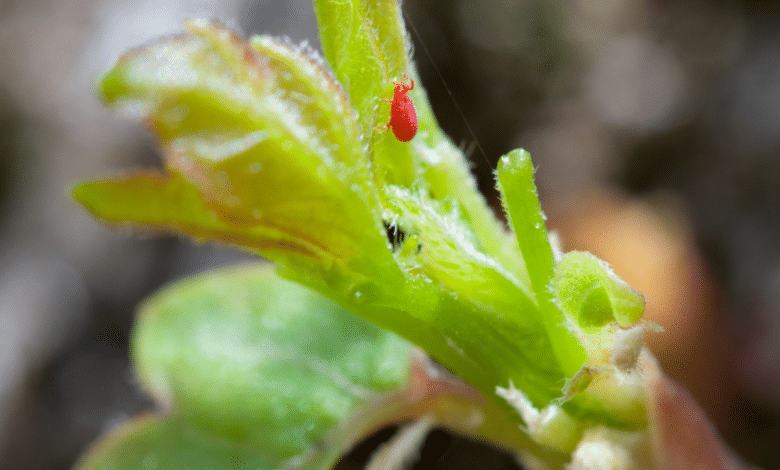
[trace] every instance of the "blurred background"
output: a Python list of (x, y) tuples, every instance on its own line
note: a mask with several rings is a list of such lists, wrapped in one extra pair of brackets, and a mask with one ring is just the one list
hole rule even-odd
[[(648, 339), (667, 373), (690, 389), (728, 442), (746, 460), (767, 469), (780, 468), (780, 208), (780, 3), (744, 0), (514, 0), (407, 0), (404, 4), (418, 68), (443, 129), (470, 154), (483, 191), (494, 208), (498, 206), (491, 173), (499, 156), (518, 146), (530, 151), (538, 168), (537, 183), (550, 227), (559, 233), (565, 250), (586, 249), (613, 264), (618, 274), (648, 297), (648, 317), (667, 330)], [(268, 33), (318, 45), (315, 20), (309, 0), (152, 0), (134, 1), (0, 0), (0, 470), (69, 468), (92, 440), (114, 425), (152, 406), (136, 386), (126, 351), (135, 307), (141, 299), (171, 280), (247, 258), (234, 250), (163, 236), (147, 237), (108, 228), (92, 219), (67, 196), (74, 181), (161, 164), (150, 137), (137, 126), (113, 116), (95, 99), (95, 82), (123, 50), (179, 30), (180, 20), (192, 16), (215, 17), (246, 34)], [(429, 439), (417, 468), (519, 468), (508, 455), (438, 430)], [(372, 447), (390, 435), (389, 429), (373, 437), (351, 455), (342, 468), (366, 459)]]

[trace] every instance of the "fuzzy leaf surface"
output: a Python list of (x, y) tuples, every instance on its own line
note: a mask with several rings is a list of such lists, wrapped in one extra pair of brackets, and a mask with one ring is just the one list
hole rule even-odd
[[(435, 165), (419, 166), (416, 183), (409, 188), (390, 182), (374, 184), (382, 174), (360, 147), (354, 112), (328, 73), (304, 51), (263, 36), (245, 42), (217, 24), (193, 21), (186, 25), (186, 34), (126, 54), (106, 76), (102, 88), (107, 103), (147, 124), (160, 140), (166, 164), (166, 173), (140, 173), (122, 179), (86, 182), (75, 189), (76, 198), (97, 216), (119, 224), (184, 233), (200, 240), (216, 239), (259, 253), (283, 267), (283, 275), (319, 291), (355, 313), (412, 341), (479, 389), (488, 393), (510, 380), (526, 389), (533, 403), (543, 404), (558, 396), (563, 378), (551, 354), (524, 271), (516, 269), (518, 260), (502, 251), (506, 239), (491, 214), (487, 227), (473, 217), (488, 210), (481, 199), (467, 196), (474, 188), (472, 180), (453, 194), (437, 191), (438, 187), (458, 188), (456, 173), (444, 171), (427, 192), (425, 174), (435, 174)], [(386, 225), (404, 228), (423, 243), (418, 254), (411, 242), (394, 254), (384, 233)], [(450, 161), (464, 161), (442, 146), (406, 149), (433, 162), (435, 153)], [(491, 233), (501, 243), (493, 243), (480, 234)]]
[[(358, 113), (364, 141), (369, 149), (377, 186), (390, 194), (394, 191), (385, 184), (394, 185), (409, 189), (422, 184), (436, 199), (452, 198), (459, 203), (461, 216), (474, 232), (482, 250), (497, 260), (521, 279), (528, 280), (522, 258), (515, 245), (503, 236), (504, 228), (479, 192), (463, 152), (453, 145), (440, 128), (409, 53), (410, 47), (399, 4), (396, 0), (367, 1), (359, 0), (338, 1), (314, 0), (324, 55)], [(401, 143), (388, 132), (378, 131), (376, 127), (385, 125), (390, 119), (390, 104), (380, 101), (393, 99), (393, 81), (401, 80), (403, 73), (413, 79), (417, 86), (407, 94), (413, 101), (417, 111), (419, 127), (417, 137), (407, 144)]]
[(528, 265), (528, 271), (532, 288), (541, 311), (545, 326), (558, 362), (565, 373), (570, 377), (574, 375), (584, 363), (586, 357), (583, 348), (565, 326), (565, 318), (553, 298), (552, 283), (555, 272), (555, 259), (548, 237), (544, 216), (539, 201), (533, 174), (533, 165), (529, 154), (521, 149), (513, 151), (501, 158), (497, 174), (503, 204), (520, 249)]
[(281, 468), (285, 463), (295, 468), (327, 468), (353, 443), (377, 424), (368, 422), (355, 422), (352, 418), (405, 387), (409, 379), (413, 348), (408, 342), (349, 313), (317, 293), (277, 277), (269, 265), (249, 265), (225, 269), (179, 282), (148, 299), (143, 305), (133, 339), (133, 360), (142, 385), (168, 414), (139, 420), (104, 438), (104, 443), (85, 459), (80, 469), (141, 469), (152, 458), (163, 468)]
[[(267, 257), (337, 283), (353, 282), (344, 272), (378, 278), (394, 271), (381, 220), (377, 194), (361, 149), (354, 112), (330, 74), (304, 51), (266, 37), (258, 37), (250, 44), (219, 25), (203, 21), (186, 22), (186, 34), (127, 53), (103, 79), (102, 91), (107, 104), (149, 126), (160, 141), (170, 185), (163, 191), (168, 197), (182, 191), (198, 213), (198, 224), (179, 224), (173, 228), (199, 238), (209, 237), (214, 225), (222, 226), (222, 240), (260, 251)], [(132, 185), (114, 186), (98, 198), (99, 184), (91, 183), (76, 189), (76, 194), (97, 216), (145, 223), (164, 202), (132, 206), (126, 203), (133, 197)]]

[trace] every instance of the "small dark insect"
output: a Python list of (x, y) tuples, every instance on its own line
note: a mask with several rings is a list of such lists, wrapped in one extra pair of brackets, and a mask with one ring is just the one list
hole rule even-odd
[(387, 237), (393, 247), (394, 251), (402, 245), (406, 238), (406, 233), (402, 230), (395, 224), (385, 221), (384, 224), (386, 231)]

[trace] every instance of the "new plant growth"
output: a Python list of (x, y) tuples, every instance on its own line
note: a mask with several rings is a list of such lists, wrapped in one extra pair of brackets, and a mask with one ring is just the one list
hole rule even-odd
[[(396, 0), (364, 2), (314, 0), (325, 60), (307, 48), (266, 36), (241, 38), (214, 21), (186, 21), (183, 34), (127, 52), (104, 77), (99, 88), (106, 105), (147, 126), (157, 139), (166, 168), (78, 184), (74, 197), (97, 217), (112, 224), (180, 233), (199, 241), (218, 241), (255, 253), (270, 261), (203, 274), (166, 288), (141, 305), (131, 347), (140, 382), (159, 404), (159, 413), (135, 419), (110, 433), (80, 462), (80, 469), (203, 468), (328, 469), (357, 441), (386, 424), (413, 421), (375, 460), (388, 468), (409, 455), (429, 427), (439, 425), (489, 442), (558, 469), (597, 435), (609, 443), (599, 451), (615, 468), (641, 464), (647, 445), (647, 396), (636, 366), (647, 324), (641, 320), (645, 298), (615, 275), (608, 265), (586, 252), (560, 253), (550, 242), (534, 184), (532, 161), (523, 149), (502, 156), (495, 174), (509, 228), (501, 223), (478, 192), (464, 156), (438, 128), (423, 88), (392, 83), (407, 76), (419, 84)], [(416, 110), (416, 137), (398, 108)], [(381, 130), (388, 118), (398, 139)]]

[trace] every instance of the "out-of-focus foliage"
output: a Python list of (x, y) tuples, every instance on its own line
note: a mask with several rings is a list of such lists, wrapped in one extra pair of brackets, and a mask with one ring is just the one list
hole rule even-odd
[(407, 386), (413, 349), (406, 341), (355, 316), (320, 295), (276, 276), (269, 265), (241, 265), (182, 281), (153, 296), (141, 305), (133, 342), (134, 361), (143, 386), (163, 409), (160, 415), (136, 420), (107, 435), (78, 467), (85, 470), (110, 469), (142, 469), (150, 465), (165, 468), (261, 468), (330, 468), (349, 443), (374, 426), (369, 420), (355, 420), (363, 412), (381, 421), (381, 411), (376, 405)]

